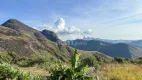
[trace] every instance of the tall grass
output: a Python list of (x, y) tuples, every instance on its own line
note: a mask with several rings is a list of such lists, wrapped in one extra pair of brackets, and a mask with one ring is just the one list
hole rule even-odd
[(142, 65), (127, 64), (105, 64), (107, 65), (103, 66), (102, 71), (101, 69), (102, 80), (142, 80)]

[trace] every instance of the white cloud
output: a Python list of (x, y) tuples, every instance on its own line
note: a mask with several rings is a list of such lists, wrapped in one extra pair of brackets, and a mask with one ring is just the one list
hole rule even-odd
[(68, 27), (64, 29), (60, 30), (59, 30), (55, 33), (63, 35), (74, 34), (81, 34), (81, 33), (80, 29), (73, 26), (72, 27)]
[(79, 28), (77, 28), (73, 26), (69, 27), (65, 27), (65, 20), (63, 18), (59, 18), (55, 23), (55, 26), (51, 28), (53, 29), (51, 29), (47, 28), (52, 31), (53, 31), (58, 34), (62, 35), (73, 34), (80, 34), (81, 33)]
[(39, 24), (41, 25), (37, 25), (33, 27), (34, 29), (41, 30), (48, 29), (46, 28), (52, 29), (51, 25), (45, 24)]
[(87, 34), (89, 35), (93, 33), (93, 30), (91, 29), (89, 29), (87, 30), (82, 33)]
[(55, 23), (55, 26), (60, 30), (66, 29), (65, 28), (65, 20), (63, 18), (59, 18)]
[(45, 29), (50, 30), (56, 33), (59, 37), (60, 38), (62, 39), (63, 37), (63, 40), (72, 39), (83, 38), (84, 36), (84, 35), (88, 34), (89, 35), (94, 31), (90, 29), (89, 29), (85, 31), (82, 31), (78, 28), (74, 26), (69, 27), (65, 27), (65, 20), (63, 18), (59, 18), (55, 23), (54, 25), (43, 24), (39, 25), (38, 25), (35, 27), (33, 28), (40, 30), (44, 30)]

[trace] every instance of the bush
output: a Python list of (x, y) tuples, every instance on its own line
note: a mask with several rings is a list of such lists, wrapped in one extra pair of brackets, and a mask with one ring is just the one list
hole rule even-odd
[(131, 61), (132, 63), (137, 64), (142, 64), (142, 57), (140, 57), (136, 59)]
[(90, 67), (95, 67), (96, 71), (97, 70), (101, 67), (99, 66), (102, 65), (102, 64), (111, 62), (111, 60), (109, 60), (100, 56), (99, 56), (95, 54), (91, 56), (83, 59), (81, 60), (81, 64), (88, 65)]
[(22, 72), (17, 68), (15, 68), (10, 65), (6, 63), (0, 63), (0, 80), (8, 80), (6, 79), (10, 80), (14, 79), (15, 80), (40, 80), (42, 79), (38, 76), (34, 76), (29, 73), (23, 72)]
[(50, 56), (51, 55), (46, 54), (42, 54), (34, 53), (33, 55), (29, 57), (25, 57), (20, 60), (17, 64), (22, 67), (31, 67), (36, 65), (43, 68), (48, 66), (45, 65), (49, 64), (52, 64), (57, 62), (59, 61), (55, 58)]
[(6, 53), (0, 53), (0, 61), (3, 62), (11, 63), (12, 59), (13, 58)]
[(5, 63), (1, 63), (0, 66), (0, 78), (1, 80), (12, 79), (16, 78), (19, 73), (19, 70), (15, 68), (14, 68), (9, 65)]
[(68, 68), (67, 67), (63, 65), (59, 65), (57, 68), (52, 70), (52, 73), (50, 77), (50, 80), (95, 80), (98, 78), (94, 77), (89, 77), (87, 76), (87, 72), (88, 66), (84, 65), (81, 65), (79, 62), (79, 53), (78, 55), (77, 51), (76, 49), (71, 59), (71, 66), (72, 67)]
[(12, 63), (16, 64), (19, 60), (20, 58), (16, 53), (12, 52), (7, 52), (9, 53), (0, 53), (0, 60), (1, 62)]
[(131, 61), (131, 60), (127, 58), (115, 57), (113, 60), (113, 62), (122, 63), (130, 63)]
[(99, 63), (95, 57), (93, 56), (89, 57), (88, 57), (82, 60), (81, 59), (81, 64), (86, 65), (88, 65), (90, 67), (95, 67), (96, 70), (99, 69)]

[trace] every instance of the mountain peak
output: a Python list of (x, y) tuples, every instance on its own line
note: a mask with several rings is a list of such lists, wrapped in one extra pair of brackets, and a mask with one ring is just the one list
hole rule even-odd
[[(8, 20), (2, 24), (3, 26), (8, 24), (24, 24), (16, 19), (10, 19)], [(4, 26), (6, 27), (8, 26)]]
[(6, 21), (7, 22), (14, 22), (19, 20), (13, 18)]
[(8, 20), (1, 25), (12, 29), (13, 29), (17, 31), (28, 31), (32, 29), (33, 28), (31, 28), (23, 23), (15, 19), (10, 19)]
[(45, 31), (44, 29), (41, 33), (48, 39), (54, 42), (57, 42), (55, 41), (59, 40), (58, 36), (53, 32), (45, 29)]

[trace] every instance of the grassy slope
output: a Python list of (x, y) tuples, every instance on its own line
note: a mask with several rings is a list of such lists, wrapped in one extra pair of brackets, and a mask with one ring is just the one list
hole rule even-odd
[(101, 71), (101, 74), (103, 78), (102, 80), (142, 80), (142, 65), (127, 64), (107, 64), (105, 65), (104, 65)]

